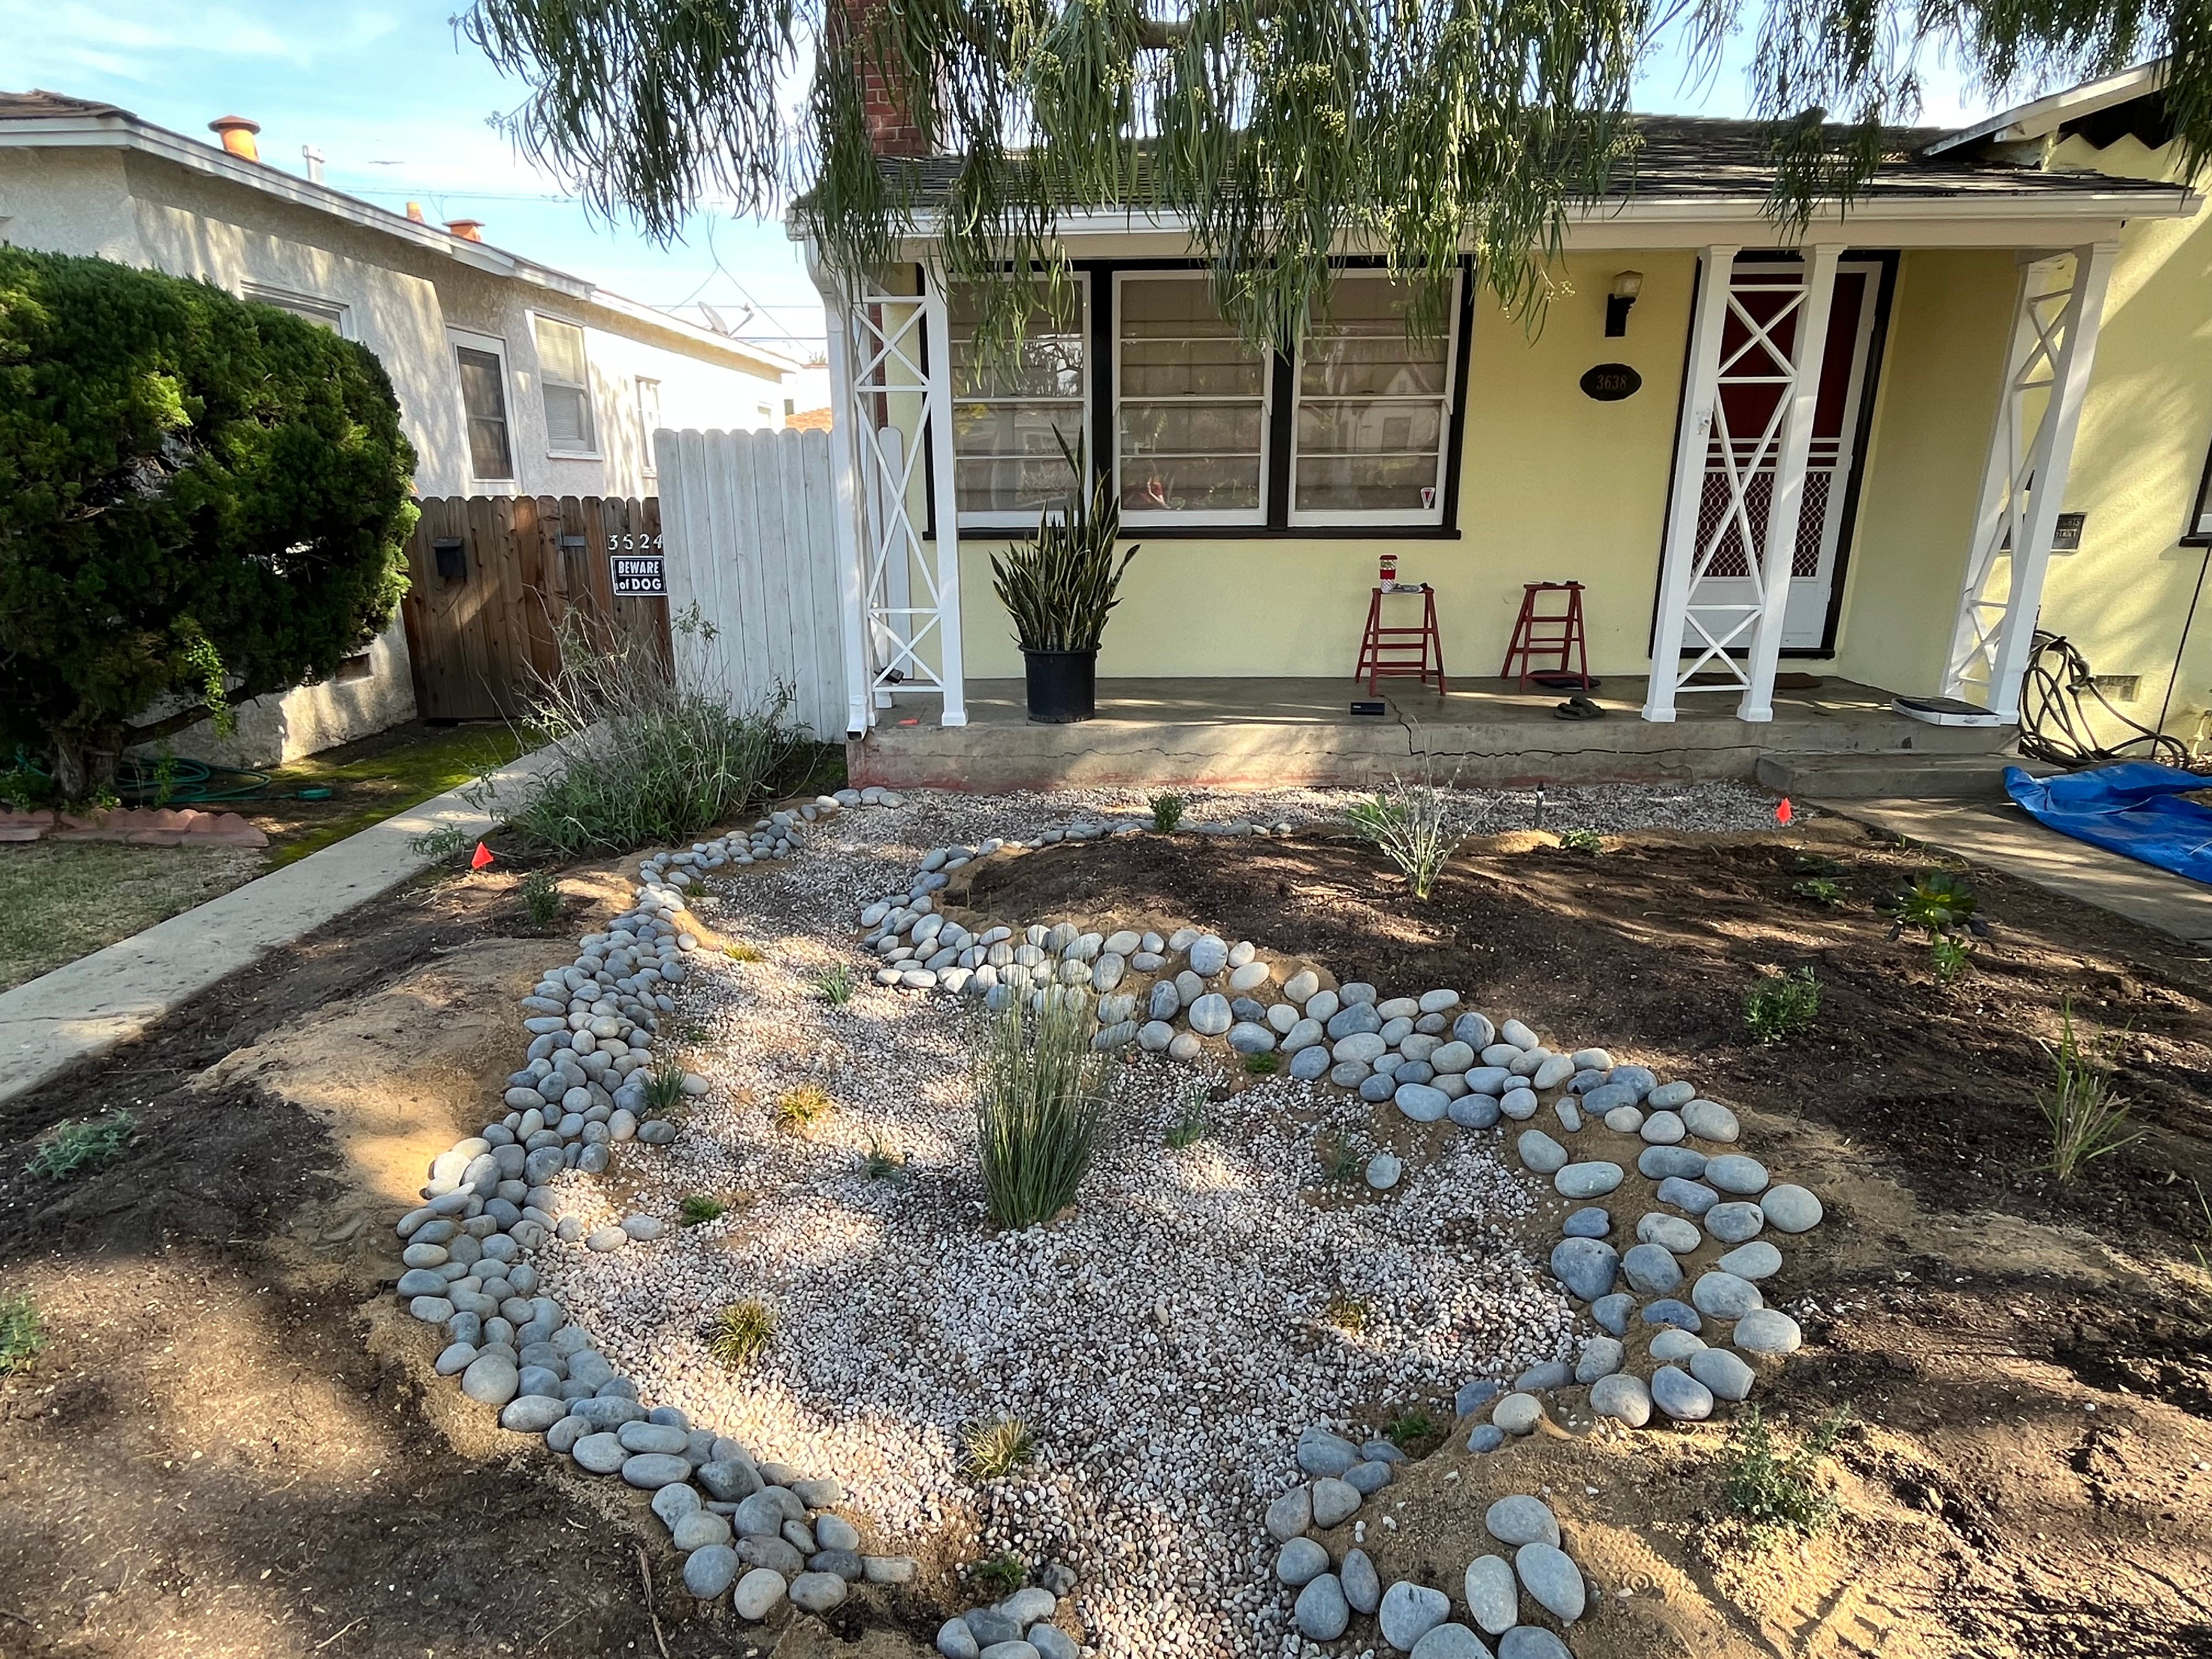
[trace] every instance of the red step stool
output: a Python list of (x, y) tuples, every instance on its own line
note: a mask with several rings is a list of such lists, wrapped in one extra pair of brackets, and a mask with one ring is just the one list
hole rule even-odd
[[(1376, 696), (1381, 678), (1415, 678), (1425, 684), (1432, 677), (1439, 696), (1447, 692), (1441, 641), (1432, 586), (1424, 582), (1417, 586), (1378, 584), (1373, 590), (1354, 680), (1367, 679), (1370, 697)], [(1394, 593), (1409, 595), (1417, 591), (1424, 599), (1423, 620), (1419, 626), (1384, 626), (1382, 620), (1382, 600)]]
[[(1577, 678), (1583, 690), (1589, 690), (1592, 682), (1588, 668), (1582, 598), (1583, 585), (1577, 581), (1524, 583), (1524, 596), (1499, 677), (1511, 677), (1516, 656), (1522, 664), (1517, 689), (1526, 690), (1532, 674), (1539, 672)], [(1540, 594), (1565, 592), (1567, 608), (1563, 611), (1540, 611)], [(1540, 670), (1534, 659), (1539, 656), (1556, 656), (1556, 667)], [(1539, 631), (1557, 626), (1557, 633)]]

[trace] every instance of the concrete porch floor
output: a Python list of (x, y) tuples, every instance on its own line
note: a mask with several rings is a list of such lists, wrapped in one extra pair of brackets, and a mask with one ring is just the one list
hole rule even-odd
[(1369, 787), (1431, 756), (1439, 772), (1470, 784), (1584, 783), (1644, 780), (1752, 778), (1761, 756), (1994, 756), (2011, 741), (2014, 729), (1936, 728), (1894, 713), (1887, 690), (1829, 677), (1815, 689), (1776, 692), (1774, 720), (1750, 725), (1735, 718), (1735, 690), (1685, 692), (1674, 723), (1648, 723), (1639, 717), (1646, 680), (1607, 676), (1591, 699), (1607, 711), (1602, 720), (1571, 722), (1553, 714), (1567, 692), (1518, 692), (1509, 680), (1467, 679), (1442, 698), (1428, 689), (1385, 685), (1386, 716), (1353, 716), (1348, 707), (1364, 685), (1334, 678), (1118, 678), (1100, 681), (1096, 720), (1062, 726), (1030, 723), (1020, 679), (969, 680), (967, 727), (943, 727), (937, 697), (900, 693), (866, 738), (848, 744), (848, 770), (854, 783), (992, 790), (1085, 787), (1325, 785)]

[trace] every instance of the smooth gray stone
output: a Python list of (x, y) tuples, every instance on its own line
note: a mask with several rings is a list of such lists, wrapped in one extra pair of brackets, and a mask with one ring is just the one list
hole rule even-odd
[(1795, 1352), (1802, 1345), (1802, 1333), (1796, 1321), (1778, 1310), (1762, 1308), (1745, 1316), (1735, 1324), (1731, 1340), (1735, 1346), (1746, 1352), (1765, 1355), (1784, 1355)]
[(1325, 1021), (1325, 1034), (1333, 1042), (1350, 1036), (1378, 1034), (1383, 1022), (1372, 1005), (1362, 1003), (1344, 1006)]
[(1531, 1394), (1516, 1391), (1502, 1397), (1492, 1409), (1492, 1425), (1511, 1435), (1519, 1436), (1533, 1433), (1544, 1413), (1541, 1401)]
[(1305, 1533), (1311, 1527), (1313, 1516), (1311, 1488), (1302, 1485), (1282, 1494), (1270, 1503), (1266, 1512), (1265, 1525), (1269, 1534), (1279, 1541), (1287, 1541)]
[(1504, 1430), (1491, 1422), (1478, 1425), (1470, 1431), (1467, 1447), (1471, 1453), (1481, 1454), (1493, 1452), (1504, 1443), (1506, 1437)]
[(937, 1653), (944, 1659), (980, 1659), (981, 1647), (966, 1619), (956, 1618), (945, 1621), (939, 1630), (934, 1644)]
[(1704, 1315), (1733, 1322), (1765, 1305), (1758, 1286), (1729, 1273), (1715, 1269), (1701, 1274), (1692, 1286), (1690, 1301)]
[(1398, 1109), (1410, 1120), (1424, 1123), (1435, 1122), (1445, 1117), (1453, 1102), (1443, 1091), (1425, 1082), (1408, 1082), (1397, 1085), (1394, 1096)]
[(860, 1543), (860, 1533), (850, 1522), (841, 1516), (825, 1514), (816, 1518), (813, 1526), (817, 1543), (824, 1551), (858, 1552)]
[(1608, 1083), (1634, 1088), (1639, 1099), (1658, 1085), (1656, 1073), (1647, 1067), (1636, 1065), (1621, 1065), (1608, 1069), (1607, 1079)]
[(403, 1297), (411, 1298), (421, 1296), (441, 1297), (446, 1291), (449, 1280), (433, 1267), (410, 1268), (400, 1276), (395, 1287), (397, 1294)]
[(1589, 1206), (1571, 1212), (1561, 1224), (1564, 1236), (1573, 1237), (1603, 1238), (1609, 1233), (1612, 1224), (1611, 1212), (1601, 1206)]
[(1746, 1242), (1756, 1236), (1765, 1226), (1764, 1211), (1759, 1204), (1743, 1200), (1732, 1200), (1717, 1204), (1706, 1212), (1703, 1219), (1704, 1230), (1717, 1241), (1731, 1245)]
[(1504, 1632), (1500, 1637), (1497, 1650), (1497, 1659), (1575, 1659), (1571, 1650), (1556, 1634), (1540, 1626), (1519, 1625)]
[(1494, 1637), (1518, 1622), (1518, 1586), (1511, 1564), (1503, 1557), (1487, 1553), (1476, 1556), (1468, 1567), (1464, 1582), (1464, 1599), (1478, 1627)]
[(1516, 1150), (1524, 1166), (1535, 1174), (1553, 1176), (1569, 1163), (1570, 1155), (1566, 1149), (1544, 1131), (1532, 1128), (1521, 1133), (1516, 1140)]
[(1271, 1052), (1276, 1046), (1276, 1035), (1266, 1026), (1248, 1021), (1241, 1021), (1231, 1026), (1228, 1035), (1228, 1045), (1232, 1052), (1247, 1056)]
[(1403, 1163), (1394, 1154), (1380, 1152), (1367, 1164), (1364, 1175), (1365, 1185), (1376, 1191), (1387, 1191), (1395, 1187), (1402, 1176)]
[(682, 1571), (686, 1590), (701, 1600), (712, 1600), (729, 1589), (736, 1577), (739, 1564), (735, 1550), (726, 1545), (713, 1544), (694, 1550), (686, 1559)]
[(1735, 1353), (1725, 1349), (1705, 1347), (1689, 1354), (1687, 1364), (1690, 1374), (1717, 1399), (1738, 1403), (1747, 1398), (1757, 1379), (1752, 1367)]
[(575, 1442), (590, 1431), (589, 1426), (582, 1419), (570, 1415), (559, 1419), (545, 1433), (545, 1442), (549, 1449), (557, 1454), (566, 1455), (571, 1451)]
[(1487, 1404), (1504, 1391), (1504, 1385), (1495, 1379), (1472, 1379), (1461, 1386), (1455, 1395), (1455, 1412), (1461, 1416), (1465, 1416)]
[(623, 1447), (630, 1452), (680, 1454), (687, 1448), (688, 1436), (684, 1430), (646, 1420), (637, 1420), (621, 1425), (617, 1435)]
[(434, 1364), (434, 1368), (440, 1376), (453, 1376), (464, 1371), (477, 1357), (478, 1352), (472, 1342), (456, 1340), (441, 1351)]
[(1410, 1653), (1423, 1636), (1449, 1618), (1450, 1599), (1441, 1590), (1402, 1580), (1392, 1584), (1383, 1594), (1377, 1613), (1383, 1639), (1401, 1652)]
[(1357, 1063), (1370, 1067), (1388, 1051), (1380, 1036), (1371, 1033), (1353, 1033), (1334, 1041), (1331, 1049), (1333, 1058), (1340, 1064)]
[(1590, 1310), (1594, 1321), (1604, 1330), (1617, 1337), (1624, 1336), (1628, 1328), (1628, 1322), (1636, 1307), (1636, 1297), (1630, 1292), (1618, 1292), (1599, 1298), (1592, 1304)]
[(1406, 1453), (1387, 1439), (1377, 1438), (1363, 1443), (1361, 1449), (1364, 1457), (1395, 1466), (1404, 1464), (1409, 1461)]
[(1700, 1139), (1725, 1144), (1735, 1141), (1740, 1134), (1740, 1124), (1735, 1113), (1724, 1105), (1707, 1099), (1698, 1098), (1689, 1101), (1680, 1109), (1684, 1123), (1691, 1134)]
[(1704, 1349), (1706, 1346), (1701, 1336), (1691, 1332), (1671, 1327), (1656, 1331), (1648, 1346), (1648, 1353), (1652, 1359), (1658, 1362), (1680, 1361)]
[[(615, 1431), (625, 1423), (641, 1419), (646, 1414), (635, 1401), (619, 1395), (590, 1395), (571, 1400), (566, 1409), (588, 1421), (595, 1430)], [(563, 1389), (571, 1389), (588, 1385), (572, 1379)]]
[(1659, 1368), (1652, 1376), (1650, 1386), (1653, 1402), (1669, 1417), (1679, 1421), (1703, 1421), (1711, 1416), (1715, 1404), (1712, 1392), (1689, 1373), (1671, 1364)]
[(1427, 1060), (1437, 1074), (1462, 1074), (1471, 1070), (1475, 1062), (1475, 1051), (1463, 1042), (1455, 1040), (1440, 1043), (1428, 1054)]
[[(768, 1567), (753, 1567), (734, 1585), (732, 1595), (733, 1610), (741, 1616), (754, 1620), (763, 1620), (787, 1598), (785, 1576)], [(970, 1649), (966, 1659), (974, 1659), (975, 1649)]]
[(1454, 1040), (1465, 1043), (1478, 1054), (1497, 1040), (1497, 1028), (1486, 1014), (1475, 1010), (1460, 1013), (1452, 1023), (1451, 1032)]
[(1363, 1458), (1358, 1446), (1328, 1430), (1312, 1426), (1301, 1432), (1297, 1448), (1297, 1460), (1301, 1469), (1314, 1476), (1339, 1476)]
[(1346, 1474), (1342, 1480), (1363, 1496), (1371, 1495), (1389, 1483), (1393, 1474), (1392, 1464), (1380, 1460), (1370, 1460), (1356, 1465)]
[(571, 1455), (579, 1464), (589, 1472), (603, 1474), (613, 1474), (620, 1469), (629, 1455), (614, 1433), (603, 1431), (588, 1434), (578, 1439), (571, 1448)]
[(1490, 1650), (1467, 1626), (1455, 1623), (1446, 1623), (1435, 1627), (1418, 1642), (1413, 1650), (1413, 1659), (1491, 1659)]
[(1638, 1156), (1638, 1170), (1650, 1179), (1661, 1180), (1672, 1176), (1694, 1181), (1703, 1174), (1709, 1161), (1704, 1153), (1680, 1146), (1646, 1146)]
[[(1534, 1091), (1524, 1087), (1509, 1089), (1500, 1098), (1499, 1109), (1504, 1115), (1516, 1121), (1524, 1121), (1533, 1116), (1539, 1104), (1539, 1098)], [(1573, 1192), (1570, 1196), (1584, 1196), (1591, 1194)]]
[(1188, 946), (1188, 956), (1190, 969), (1204, 978), (1211, 978), (1227, 966), (1230, 950), (1228, 944), (1218, 936), (1206, 933), (1192, 941)]
[(1279, 1553), (1275, 1571), (1279, 1582), (1292, 1588), (1300, 1588), (1327, 1571), (1330, 1564), (1328, 1553), (1322, 1545), (1310, 1538), (1297, 1537), (1285, 1542)]
[(672, 1546), (679, 1551), (689, 1552), (714, 1545), (731, 1546), (734, 1537), (726, 1517), (702, 1508), (680, 1516), (671, 1528)]
[(1708, 1158), (1703, 1176), (1706, 1182), (1724, 1193), (1745, 1196), (1756, 1195), (1768, 1185), (1768, 1174), (1764, 1165), (1742, 1154), (1729, 1153)]
[(1154, 983), (1149, 994), (1148, 1012), (1152, 1020), (1170, 1021), (1182, 1007), (1182, 1000), (1172, 981), (1162, 980)]
[(740, 1537), (736, 1547), (740, 1559), (751, 1565), (773, 1570), (787, 1577), (805, 1570), (805, 1559), (793, 1545), (781, 1537), (748, 1535)]
[(1290, 1074), (1294, 1079), (1309, 1082), (1318, 1081), (1329, 1072), (1332, 1056), (1326, 1047), (1314, 1046), (1303, 1048), (1293, 1056), (1289, 1069)]
[(1376, 1569), (1364, 1549), (1355, 1547), (1346, 1552), (1338, 1574), (1342, 1584), (1346, 1600), (1355, 1613), (1372, 1615), (1379, 1607), (1382, 1589)]
[(800, 1574), (791, 1581), (787, 1593), (793, 1605), (808, 1612), (821, 1613), (833, 1609), (844, 1602), (849, 1593), (847, 1581), (837, 1574), (810, 1571)]
[(1311, 1488), (1313, 1524), (1325, 1530), (1341, 1524), (1357, 1512), (1362, 1502), (1360, 1492), (1341, 1478), (1324, 1477), (1315, 1481)]
[[(1389, 1071), (1380, 1070), (1359, 1081), (1358, 1091), (1362, 1100), (1376, 1104), (1392, 1098), (1398, 1086)], [(1377, 1061), (1378, 1067), (1387, 1062)]]
[(1298, 1054), (1317, 1047), (1327, 1047), (1325, 1030), (1321, 1022), (1304, 1018), (1296, 1018), (1285, 1030), (1281, 1045), (1285, 1053)]
[(1446, 1114), (1454, 1124), (1468, 1129), (1486, 1129), (1497, 1125), (1501, 1115), (1499, 1103), (1494, 1097), (1476, 1091), (1450, 1100)]
[(1730, 1250), (1722, 1255), (1715, 1266), (1745, 1279), (1757, 1281), (1770, 1277), (1779, 1270), (1783, 1263), (1781, 1253), (1776, 1246), (1765, 1240), (1755, 1240)]
[(495, 1407), (502, 1407), (518, 1396), (520, 1371), (512, 1358), (498, 1353), (486, 1352), (471, 1361), (462, 1375), (461, 1389), (469, 1397)]
[(1633, 1107), (1638, 1103), (1640, 1094), (1638, 1091), (1625, 1085), (1608, 1082), (1584, 1091), (1582, 1097), (1583, 1109), (1595, 1115), (1601, 1117), (1608, 1111), (1622, 1107)]
[(1000, 1644), (1022, 1640), (1022, 1626), (1019, 1620), (997, 1607), (973, 1609), (964, 1616), (977, 1642), (987, 1650)]
[(1352, 1611), (1340, 1577), (1334, 1573), (1322, 1573), (1306, 1583), (1294, 1602), (1293, 1618), (1299, 1632), (1309, 1639), (1320, 1641), (1333, 1640), (1344, 1635), (1348, 1628)]
[(1613, 1419), (1632, 1427), (1641, 1427), (1650, 1421), (1651, 1405), (1650, 1391), (1642, 1379), (1624, 1370), (1602, 1377), (1591, 1386), (1589, 1401), (1591, 1410), (1598, 1415)]
[(571, 1413), (568, 1401), (546, 1396), (524, 1395), (509, 1401), (501, 1412), (500, 1420), (502, 1427), (518, 1432), (543, 1433)]
[(1641, 1320), (1647, 1325), (1671, 1327), (1694, 1333), (1703, 1328), (1702, 1316), (1688, 1304), (1677, 1298), (1654, 1300), (1641, 1310)]
[(1042, 1659), (1081, 1659), (1081, 1646), (1073, 1639), (1056, 1626), (1039, 1621), (1030, 1627), (1027, 1640)]
[(1527, 1543), (1516, 1552), (1514, 1565), (1517, 1577), (1532, 1597), (1541, 1606), (1565, 1622), (1571, 1623), (1581, 1616), (1586, 1606), (1586, 1587), (1580, 1571), (1560, 1548), (1552, 1542)]
[(1761, 1195), (1759, 1202), (1768, 1223), (1784, 1233), (1801, 1234), (1819, 1224), (1825, 1212), (1818, 1197), (1803, 1187), (1788, 1182), (1769, 1187)]
[(1614, 1190), (1624, 1178), (1624, 1172), (1619, 1164), (1607, 1161), (1598, 1160), (1569, 1164), (1557, 1172), (1553, 1178), (1554, 1188), (1562, 1196), (1577, 1200), (1595, 1198)]
[(1506, 1067), (1495, 1066), (1480, 1066), (1470, 1068), (1465, 1075), (1465, 1082), (1469, 1088), (1476, 1092), (1497, 1096), (1513, 1085), (1512, 1074)]
[(1650, 1212), (1638, 1219), (1636, 1231), (1638, 1241), (1659, 1244), (1677, 1255), (1690, 1254), (1696, 1250), (1704, 1241), (1695, 1224), (1680, 1218), (1661, 1212)]
[(688, 1480), (691, 1467), (684, 1456), (668, 1454), (643, 1453), (630, 1455), (621, 1467), (621, 1476), (628, 1485), (645, 1490), (651, 1490)]
[(715, 1458), (702, 1465), (696, 1472), (699, 1482), (715, 1500), (737, 1503), (761, 1490), (763, 1481), (750, 1457)]
[(816, 1552), (807, 1560), (807, 1568), (811, 1572), (833, 1574), (849, 1583), (861, 1581), (864, 1572), (862, 1559), (855, 1551), (824, 1548)]
[(1534, 1496), (1516, 1495), (1501, 1498), (1492, 1503), (1485, 1513), (1484, 1524), (1491, 1536), (1501, 1543), (1513, 1547), (1538, 1541), (1558, 1545), (1561, 1535), (1556, 1517), (1547, 1504)]
[(1682, 1281), (1683, 1271), (1674, 1255), (1662, 1244), (1646, 1242), (1633, 1246), (1623, 1255), (1621, 1267), (1623, 1275), (1638, 1293), (1648, 1296), (1665, 1295), (1675, 1289)]
[(1620, 1264), (1618, 1251), (1602, 1239), (1571, 1237), (1561, 1240), (1551, 1251), (1550, 1264), (1553, 1274), (1579, 1299), (1591, 1303), (1612, 1291)]
[(1584, 1342), (1574, 1371), (1574, 1380), (1578, 1383), (1589, 1384), (1619, 1371), (1625, 1362), (1626, 1350), (1621, 1340), (1607, 1335), (1589, 1337)]
[(1686, 1082), (1678, 1080), (1656, 1086), (1647, 1093), (1644, 1104), (1654, 1109), (1672, 1109), (1679, 1107), (1695, 1097), (1694, 1086)]
[(1540, 1392), (1566, 1387), (1572, 1382), (1572, 1367), (1564, 1361), (1553, 1360), (1538, 1363), (1523, 1370), (1516, 1380), (1515, 1388), (1523, 1392)]
[(1686, 1178), (1668, 1176), (1660, 1182), (1656, 1193), (1656, 1200), (1702, 1218), (1719, 1202), (1719, 1195), (1714, 1189)]

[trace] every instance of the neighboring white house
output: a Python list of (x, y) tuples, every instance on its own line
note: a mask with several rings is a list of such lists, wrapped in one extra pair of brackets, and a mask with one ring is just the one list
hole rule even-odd
[[(419, 458), (415, 485), (421, 495), (644, 495), (656, 492), (650, 434), (658, 426), (750, 430), (783, 425), (786, 381), (800, 366), (779, 352), (708, 331), (483, 242), (476, 221), (439, 226), (386, 210), (260, 161), (251, 122), (223, 117), (220, 145), (168, 131), (114, 106), (35, 90), (0, 95), (0, 241), (162, 270), (289, 309), (367, 344), (382, 362), (398, 396), (404, 428)], [(223, 743), (201, 727), (173, 742), (178, 751), (237, 763), (267, 764), (313, 752), (411, 718), (416, 708), (404, 635), (398, 620), (335, 679), (244, 708), (237, 737)]]

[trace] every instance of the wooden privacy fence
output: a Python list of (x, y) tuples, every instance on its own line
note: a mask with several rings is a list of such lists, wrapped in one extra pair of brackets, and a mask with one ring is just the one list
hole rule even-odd
[(678, 683), (744, 708), (758, 706), (783, 689), (792, 696), (789, 720), (820, 740), (840, 740), (847, 726), (836, 498), (830, 433), (790, 430), (747, 432), (659, 431), (655, 437), (665, 534), (669, 604), (678, 617), (689, 617), (695, 605), (701, 627), (679, 629), (674, 648)]
[(598, 640), (639, 650), (665, 666), (670, 660), (668, 599), (617, 596), (611, 557), (653, 557), (660, 552), (658, 499), (472, 496), (423, 499), (421, 519), (407, 547), (410, 588), (402, 605), (419, 714), (428, 720), (515, 718), (526, 714), (534, 679), (556, 672), (562, 626), (575, 618)]

